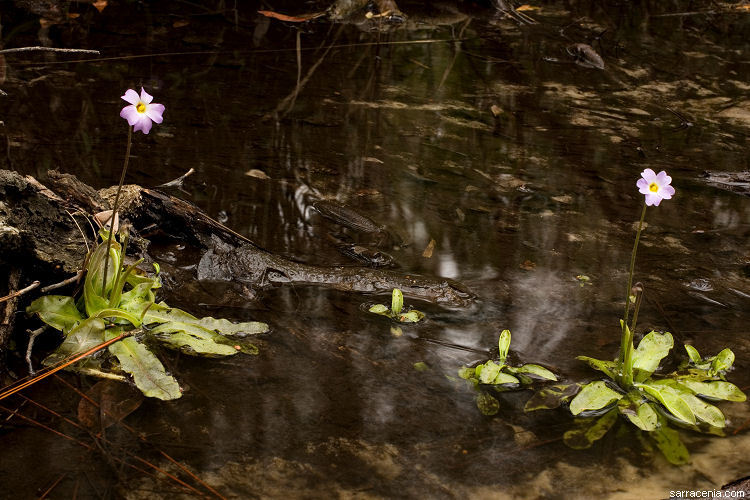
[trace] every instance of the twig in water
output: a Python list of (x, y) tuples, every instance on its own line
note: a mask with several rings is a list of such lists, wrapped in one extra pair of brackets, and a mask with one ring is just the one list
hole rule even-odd
[(82, 49), (67, 49), (50, 47), (36, 46), (31, 47), (23, 47), (7, 49), (0, 50), (0, 54), (14, 53), (19, 52), (27, 52), (36, 51), (49, 52), (72, 53), (82, 53), (87, 54), (100, 55), (100, 51), (96, 50)]
[(162, 184), (156, 187), (173, 187), (182, 188), (185, 179), (191, 175), (195, 172), (194, 168), (190, 168), (186, 173), (179, 177), (171, 181)]

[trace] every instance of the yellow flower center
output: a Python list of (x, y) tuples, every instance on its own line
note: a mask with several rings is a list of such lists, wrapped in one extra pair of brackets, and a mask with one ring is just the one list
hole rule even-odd
[(652, 182), (651, 184), (650, 182), (649, 189), (650, 191), (655, 193), (656, 192), (659, 190), (659, 186), (654, 182)]
[(141, 113), (145, 113), (146, 109), (146, 104), (145, 104), (142, 102), (138, 102), (136, 106), (136, 108), (137, 112)]

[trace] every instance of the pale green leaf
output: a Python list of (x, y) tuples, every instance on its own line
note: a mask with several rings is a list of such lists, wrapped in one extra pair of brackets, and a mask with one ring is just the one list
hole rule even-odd
[(722, 428), (726, 425), (723, 413), (715, 406), (708, 403), (692, 394), (682, 393), (681, 396), (684, 401), (688, 404), (697, 419), (706, 423), (713, 427)]
[(76, 307), (75, 300), (71, 297), (65, 296), (52, 295), (41, 297), (35, 300), (27, 307), (26, 312), (30, 314), (36, 313), (43, 322), (56, 329), (67, 332), (77, 324), (84, 319), (81, 313)]
[(501, 371), (502, 365), (500, 365), (491, 360), (481, 365), (477, 366), (477, 374), (481, 383), (487, 384), (491, 384), (495, 379)]
[(662, 359), (667, 356), (674, 345), (673, 337), (669, 332), (663, 333), (652, 331), (642, 338), (633, 354), (633, 366), (636, 382), (642, 382), (649, 378), (653, 372), (657, 369)]
[(403, 307), (403, 295), (402, 290), (394, 288), (392, 292), (392, 302), (391, 311), (394, 316), (398, 316), (401, 312)]
[(618, 401), (618, 411), (622, 414), (632, 423), (644, 431), (652, 431), (657, 427), (658, 421), (658, 415), (652, 406), (641, 395), (639, 391), (632, 391), (623, 398)]
[(506, 329), (501, 332), (498, 343), (499, 349), (499, 360), (501, 364), (505, 363), (509, 349), (511, 341), (511, 332)]
[(217, 319), (210, 317), (205, 317), (198, 320), (197, 324), (202, 327), (226, 336), (240, 336), (260, 334), (268, 332), (269, 328), (266, 323), (258, 322), (246, 322), (234, 323), (226, 319)]
[(735, 357), (734, 353), (728, 347), (715, 356), (711, 364), (711, 372), (717, 374), (724, 372), (728, 370), (732, 367)]
[(398, 315), (398, 320), (401, 322), (410, 323), (414, 323), (418, 322), (425, 317), (425, 314), (419, 311), (415, 310), (411, 310), (403, 314)]
[(466, 367), (461, 367), (458, 371), (458, 376), (463, 379), (468, 380), (475, 379), (476, 374), (476, 370), (474, 368)]
[(610, 378), (614, 380), (616, 378), (617, 364), (615, 361), (606, 361), (593, 358), (585, 356), (579, 356), (575, 359), (581, 360), (586, 362), (593, 368), (606, 374)]
[(638, 383), (636, 386), (664, 405), (669, 412), (678, 419), (693, 425), (696, 423), (695, 415), (689, 404), (682, 397), (685, 393), (678, 392), (673, 386), (673, 381), (665, 380), (656, 381), (650, 380), (644, 383)]
[(138, 343), (132, 336), (108, 346), (109, 351), (116, 356), (122, 369), (133, 376), (135, 384), (146, 396), (166, 400), (176, 399), (182, 396), (178, 383), (171, 375), (167, 374), (162, 364), (157, 357), (142, 344)]
[(684, 385), (697, 394), (713, 398), (738, 402), (745, 402), (746, 396), (738, 387), (731, 383), (723, 381), (704, 382), (685, 379), (681, 379), (680, 383)]
[(596, 410), (602, 409), (611, 403), (618, 400), (624, 396), (620, 393), (611, 389), (604, 381), (596, 381), (585, 385), (570, 403), (570, 410), (573, 415), (577, 415), (583, 411)]
[(684, 346), (686, 350), (691, 362), (695, 364), (700, 364), (702, 361), (702, 359), (696, 348), (691, 345), (685, 344)]
[(387, 306), (386, 306), (382, 304), (375, 304), (369, 308), (369, 312), (382, 315), (390, 316), (390, 312)]
[(516, 372), (527, 373), (546, 380), (557, 381), (557, 377), (549, 370), (539, 365), (535, 364), (526, 364), (516, 369)]
[(54, 365), (73, 355), (83, 353), (104, 342), (105, 323), (102, 319), (96, 318), (88, 318), (77, 325), (68, 332), (63, 342), (54, 352), (44, 359), (43, 364), (50, 366)]
[(217, 343), (211, 340), (208, 340), (179, 332), (170, 334), (160, 340), (169, 346), (179, 349), (187, 354), (193, 355), (197, 354), (201, 355), (216, 356), (227, 356), (236, 354), (240, 351), (229, 345)]

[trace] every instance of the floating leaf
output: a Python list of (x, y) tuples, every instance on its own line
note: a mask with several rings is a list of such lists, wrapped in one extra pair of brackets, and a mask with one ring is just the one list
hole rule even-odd
[(602, 409), (614, 401), (616, 401), (623, 397), (622, 393), (617, 392), (612, 389), (603, 381), (594, 381), (584, 386), (581, 390), (570, 403), (570, 410), (573, 415), (577, 415), (583, 411)]
[(595, 420), (591, 426), (570, 430), (565, 433), (563, 438), (566, 445), (574, 449), (583, 449), (591, 447), (594, 442), (602, 438), (611, 428), (617, 420), (618, 411), (611, 410)]
[(386, 306), (382, 304), (375, 304), (369, 308), (369, 312), (377, 314), (390, 316), (390, 311), (387, 306)]
[(64, 341), (54, 352), (44, 359), (43, 364), (47, 366), (52, 366), (62, 361), (72, 355), (82, 353), (104, 342), (105, 322), (99, 318), (88, 318), (80, 323), (69, 331)]
[(36, 313), (43, 322), (56, 329), (67, 332), (84, 319), (81, 313), (76, 307), (75, 300), (71, 297), (65, 296), (51, 295), (41, 297), (35, 300), (27, 307), (26, 312), (30, 314)]
[(425, 314), (419, 311), (415, 310), (411, 310), (406, 313), (398, 315), (398, 319), (400, 322), (413, 323), (418, 322), (425, 317)]
[(180, 349), (184, 353), (192, 355), (197, 354), (203, 355), (226, 356), (237, 354), (240, 350), (229, 345), (218, 343), (214, 341), (180, 332), (170, 334), (164, 337), (159, 337), (160, 341), (169, 346)]
[(706, 423), (713, 427), (722, 428), (726, 426), (724, 415), (718, 408), (691, 394), (682, 393), (681, 398), (687, 403), (697, 419)]
[(492, 384), (495, 379), (501, 371), (502, 365), (498, 364), (491, 360), (484, 364), (476, 366), (476, 373), (478, 377), (480, 382), (486, 384)]
[(511, 341), (511, 335), (510, 331), (506, 329), (501, 332), (498, 343), (499, 349), (499, 361), (502, 366), (505, 362)]
[(476, 402), (477, 406), (481, 413), (487, 416), (491, 416), (496, 414), (499, 411), (500, 405), (498, 400), (492, 396), (486, 393), (482, 392), (477, 397)]
[(693, 395), (686, 393), (681, 393), (669, 384), (672, 381), (664, 380), (656, 381), (650, 380), (644, 383), (637, 383), (636, 387), (643, 389), (648, 394), (664, 405), (669, 412), (678, 419), (693, 425), (696, 423), (695, 416), (690, 406), (683, 398), (684, 394)]
[(653, 431), (647, 434), (654, 442), (669, 462), (675, 465), (683, 465), (689, 463), (689, 453), (683, 442), (680, 439), (678, 431), (667, 426), (663, 416), (660, 420), (660, 426)]
[(652, 431), (657, 428), (658, 422), (658, 414), (651, 405), (641, 395), (639, 391), (632, 391), (623, 398), (618, 401), (618, 410), (623, 415), (632, 423), (644, 431)]
[(593, 358), (585, 356), (579, 356), (575, 359), (585, 361), (593, 368), (606, 374), (609, 378), (614, 379), (616, 378), (617, 363), (613, 361), (606, 361)]
[(734, 353), (728, 347), (715, 356), (711, 364), (711, 373), (716, 374), (729, 370), (732, 366), (735, 359)]
[(198, 320), (196, 324), (202, 327), (226, 336), (240, 336), (260, 334), (268, 332), (269, 328), (266, 323), (258, 322), (246, 322), (234, 323), (226, 319), (217, 319), (210, 317), (205, 317)]
[(579, 389), (579, 384), (572, 384), (568, 385), (552, 385), (544, 388), (536, 392), (527, 402), (523, 411), (533, 411), (541, 409), (551, 409), (558, 408), (564, 402), (569, 400)]
[[(142, 344), (131, 336), (109, 346), (109, 351), (118, 358), (121, 368), (126, 372), (132, 375), (136, 385), (146, 396), (166, 400), (176, 399), (182, 396), (178, 383), (172, 376), (167, 374), (162, 364), (157, 357)], [(115, 334), (108, 332), (107, 337), (114, 338)]]
[(696, 348), (690, 345), (686, 344), (684, 346), (686, 350), (691, 362), (695, 364), (699, 364), (703, 361), (699, 354)]
[(682, 379), (678, 382), (697, 394), (713, 398), (738, 402), (745, 402), (746, 396), (738, 387), (731, 383), (723, 381), (702, 382), (686, 379)]
[(669, 332), (663, 333), (652, 331), (642, 338), (633, 354), (633, 366), (636, 382), (642, 382), (649, 378), (653, 372), (657, 369), (662, 359), (667, 356), (674, 345), (673, 337)]
[(557, 381), (557, 377), (549, 370), (539, 365), (535, 364), (525, 364), (515, 369), (515, 373), (525, 373), (530, 374), (542, 379), (554, 381)]

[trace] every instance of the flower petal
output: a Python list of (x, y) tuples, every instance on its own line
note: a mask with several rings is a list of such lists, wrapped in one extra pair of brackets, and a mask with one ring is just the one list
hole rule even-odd
[(664, 171), (660, 171), (657, 175), (657, 181), (660, 185), (661, 186), (665, 186), (670, 184), (672, 180), (672, 178)]
[(164, 105), (156, 103), (146, 105), (146, 110), (145, 112), (146, 116), (152, 120), (157, 124), (162, 123), (163, 119), (162, 115), (165, 109)]
[(120, 115), (123, 118), (127, 120), (129, 125), (132, 126), (136, 124), (140, 118), (135, 106), (131, 104), (130, 106), (126, 106), (121, 110)]
[(153, 99), (153, 96), (152, 96), (145, 91), (142, 86), (140, 97), (140, 100), (147, 104), (151, 103)]
[(665, 185), (660, 191), (660, 195), (665, 199), (671, 199), (671, 198), (675, 193), (675, 188), (669, 185)]
[(640, 194), (648, 194), (650, 193), (649, 188), (649, 182), (644, 179), (645, 178), (640, 178), (637, 182), (636, 184), (639, 189)]
[(134, 126), (134, 131), (140, 131), (147, 135), (152, 127), (152, 121), (148, 117), (141, 115), (141, 119)]
[(120, 98), (134, 105), (139, 101), (139, 97), (136, 91), (131, 89), (128, 89), (122, 97)]
[(655, 181), (657, 176), (653, 170), (649, 168), (645, 168), (641, 174), (642, 178), (646, 180), (649, 184), (650, 183)]

